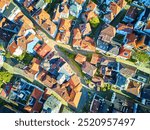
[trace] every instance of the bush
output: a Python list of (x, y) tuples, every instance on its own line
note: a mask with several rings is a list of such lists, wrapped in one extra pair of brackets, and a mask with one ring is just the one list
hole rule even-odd
[(22, 60), (24, 63), (25, 64), (27, 65), (30, 64), (31, 60), (32, 62), (33, 56), (31, 54), (27, 53), (25, 53), (24, 58)]
[(13, 76), (13, 75), (8, 72), (4, 71), (1, 71), (0, 74), (0, 84), (2, 87), (3, 83), (9, 83), (11, 79)]
[(94, 28), (96, 28), (100, 23), (100, 21), (98, 17), (95, 17), (91, 19), (90, 22), (91, 26)]
[(134, 52), (132, 56), (132, 59), (134, 59), (141, 63), (148, 63), (150, 60), (150, 56), (146, 53), (142, 51), (136, 51), (138, 52)]

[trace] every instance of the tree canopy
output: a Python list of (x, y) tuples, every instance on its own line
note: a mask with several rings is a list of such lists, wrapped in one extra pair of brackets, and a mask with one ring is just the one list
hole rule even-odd
[(146, 53), (142, 51), (138, 51), (133, 53), (133, 57), (136, 61), (137, 59), (137, 62), (144, 63), (148, 63), (150, 60), (150, 56)]
[(1, 83), (6, 83), (10, 82), (10, 81), (13, 76), (13, 75), (8, 72), (4, 71), (1, 71), (0, 74), (0, 83), (3, 84)]

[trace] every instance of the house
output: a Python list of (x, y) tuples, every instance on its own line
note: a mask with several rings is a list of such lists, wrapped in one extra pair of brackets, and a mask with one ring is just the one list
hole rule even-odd
[(93, 98), (92, 102), (90, 106), (90, 112), (93, 113), (98, 113), (102, 112), (102, 110), (104, 106), (105, 103), (104, 98), (101, 97), (95, 94)]
[(141, 92), (142, 104), (145, 104), (143, 105), (149, 106), (150, 104), (150, 86), (146, 85), (146, 87), (145, 85)]
[(21, 47), (17, 45), (17, 44), (14, 40), (10, 45), (9, 44), (7, 48), (11, 55), (17, 56), (21, 56), (23, 53), (23, 51)]
[(18, 26), (19, 25), (9, 20), (5, 17), (1, 15), (0, 16), (0, 27), (5, 30), (16, 34), (19, 32), (20, 27)]
[(61, 108), (62, 104), (57, 98), (52, 95), (49, 97), (48, 98), (45, 102), (43, 106), (42, 113), (59, 113)]
[(78, 53), (75, 58), (75, 61), (80, 64), (82, 65), (86, 60), (86, 56), (82, 55), (83, 54)]
[(36, 0), (24, 0), (23, 4), (25, 8), (28, 8), (33, 5)]
[(82, 48), (81, 47), (82, 40), (80, 39), (73, 39), (72, 44), (73, 47), (78, 49)]
[(121, 7), (122, 8), (124, 8), (127, 4), (128, 3), (124, 0), (118, 0), (117, 3), (117, 5)]
[(81, 33), (83, 36), (88, 35), (92, 32), (91, 28), (90, 23), (85, 23), (87, 24), (80, 24), (79, 26)]
[(127, 87), (126, 91), (130, 93), (139, 97), (141, 88), (142, 87), (142, 83), (139, 82), (134, 80), (130, 80), (130, 81)]
[(69, 31), (71, 27), (72, 21), (68, 19), (61, 19), (59, 27), (59, 31), (61, 32), (65, 31)]
[(112, 42), (112, 38), (115, 36), (116, 32), (116, 30), (113, 26), (109, 25), (104, 25), (104, 26), (101, 32), (100, 33), (99, 38), (98, 36), (98, 40), (101, 40), (107, 43), (111, 43)]
[(83, 5), (85, 2), (85, 0), (72, 0), (72, 2), (78, 4)]
[[(13, 21), (13, 20), (19, 12), (21, 12), (19, 8), (11, 2), (7, 8), (5, 8), (4, 12), (3, 10), (3, 15), (11, 21)], [(8, 0), (6, 0), (6, 1), (7, 1)]]
[(119, 66), (119, 70), (120, 74), (128, 78), (129, 77), (134, 77), (136, 73), (137, 69), (138, 68), (134, 67), (121, 63)]
[(131, 6), (128, 10), (123, 20), (123, 21), (127, 23), (131, 23), (136, 20), (136, 19), (138, 15), (138, 8), (134, 6)]
[(109, 47), (106, 53), (109, 55), (116, 56), (119, 54), (120, 47), (116, 45), (109, 45)]
[(95, 49), (95, 44), (93, 39), (87, 36), (81, 41), (80, 48), (81, 50), (90, 51), (91, 52), (95, 52), (96, 48)]
[(93, 18), (97, 17), (98, 16), (95, 12), (91, 11), (86, 12), (82, 13), (82, 17), (81, 15), (83, 21), (86, 23), (87, 22), (88, 22)]
[(145, 36), (142, 35), (138, 37), (136, 43), (136, 47), (135, 48), (140, 50), (144, 50), (148, 49), (148, 48), (150, 45), (150, 40), (149, 36), (143, 35)]
[(132, 78), (142, 83), (149, 83), (150, 79), (150, 77), (148, 73), (143, 72), (139, 70), (137, 70), (135, 76), (133, 77)]
[(45, 85), (50, 88), (51, 88), (57, 83), (56, 79), (52, 78), (51, 76), (47, 74), (47, 70), (46, 72), (43, 68), (38, 74), (37, 77), (37, 79), (43, 83), (45, 84), (43, 85)]
[(73, 39), (82, 39), (82, 35), (80, 29), (79, 28), (75, 28), (74, 30), (73, 28)]
[(36, 58), (33, 58), (31, 62), (31, 65), (27, 66), (24, 71), (26, 71), (24, 72), (31, 76), (31, 78), (36, 78), (37, 74), (38, 73), (40, 69), (40, 65), (41, 61)]
[(10, 3), (10, 0), (1, 0), (0, 3), (0, 13), (3, 13), (7, 6), (8, 7)]
[(125, 43), (124, 47), (131, 50), (132, 48), (136, 48), (137, 36), (133, 33), (129, 34), (128, 34), (126, 38), (126, 45)]
[(70, 37), (70, 31), (67, 30), (63, 32), (58, 32), (56, 38), (55, 37), (56, 42), (67, 44), (69, 43)]
[(45, 30), (46, 32), (50, 34), (52, 38), (55, 38), (56, 35), (58, 30), (56, 24), (55, 24), (50, 20), (50, 16), (47, 12), (42, 9), (43, 10), (39, 10), (36, 14), (33, 15), (35, 16), (33, 16), (37, 23), (41, 25)]
[(114, 17), (120, 12), (121, 8), (121, 7), (116, 4), (118, 3), (112, 2), (110, 4), (109, 10), (111, 10), (111, 12), (112, 12)]
[(66, 75), (61, 73), (60, 72), (57, 78), (57, 83), (61, 85), (62, 84), (63, 84), (66, 79)]
[(92, 56), (90, 63), (94, 65), (97, 65), (98, 62), (100, 62), (100, 58), (99, 54), (93, 53)]
[(120, 50), (119, 55), (117, 57), (125, 59), (130, 59), (131, 57), (131, 55), (132, 51), (123, 47), (121, 47)]
[(34, 6), (35, 9), (37, 10), (42, 8), (43, 9), (46, 7), (47, 3), (46, 4), (44, 0), (38, 0), (38, 1)]
[(48, 53), (53, 49), (45, 43), (41, 45), (39, 44), (38, 44), (34, 47), (34, 51), (42, 58), (45, 58)]
[(58, 72), (66, 75), (67, 76), (71, 76), (75, 73), (74, 72), (70, 66), (66, 61), (59, 69)]
[(94, 76), (97, 70), (97, 67), (96, 67), (88, 62), (87, 61), (83, 63), (85, 64), (82, 65), (82, 72), (92, 77)]
[(145, 32), (149, 34), (150, 34), (150, 20), (148, 20), (144, 29), (144, 33)]
[(126, 87), (127, 82), (127, 78), (122, 75), (119, 73), (118, 72), (117, 77), (116, 84), (115, 84), (120, 90), (124, 90)]
[(42, 25), (43, 28), (50, 34), (52, 38), (55, 38), (57, 33), (57, 25), (53, 23), (50, 19), (47, 19)]
[(59, 23), (60, 21), (60, 19), (63, 19), (61, 18), (66, 19), (69, 17), (69, 9), (67, 4), (65, 3), (63, 4), (59, 4), (55, 10), (54, 11), (53, 20), (52, 21), (56, 23)]
[(94, 12), (96, 10), (97, 6), (97, 4), (93, 3), (95, 2), (90, 1), (87, 6), (86, 9), (86, 11), (93, 11)]
[(105, 43), (99, 39), (97, 41), (96, 51), (97, 50), (102, 53), (105, 53), (110, 50), (109, 49), (110, 44), (106, 43)]
[(38, 88), (34, 88), (30, 96), (28, 101), (27, 102), (27, 103), (24, 108), (24, 110), (25, 110), (31, 113), (31, 112), (36, 113), (41, 111), (43, 106), (43, 101), (42, 97), (44, 93), (44, 91), (43, 91)]
[(70, 15), (74, 16), (74, 17), (78, 18), (82, 11), (82, 6), (83, 5), (74, 3), (72, 4), (71, 4), (69, 9)]
[(83, 92), (80, 92), (82, 88), (82, 84), (80, 82), (80, 78), (79, 80), (78, 76), (74, 75), (72, 75), (69, 81), (65, 83), (64, 83), (61, 85), (57, 84), (54, 88), (51, 88), (59, 95), (70, 105), (71, 105), (72, 108), (78, 108), (78, 107), (82, 93)]
[(8, 97), (9, 94), (12, 88), (12, 84), (8, 83), (9, 84), (5, 84), (0, 94), (0, 96), (4, 97), (4, 98)]
[(14, 19), (15, 24), (16, 23), (21, 24), (20, 31), (19, 29), (18, 36), (21, 36), (25, 34), (26, 30), (34, 29), (34, 26), (31, 20), (26, 17), (21, 11), (20, 13), (18, 13)]
[(1, 28), (0, 29), (0, 38), (3, 42), (8, 43), (9, 43), (11, 39), (12, 39), (15, 34), (15, 33), (5, 30)]
[(117, 29), (117, 33), (123, 34), (124, 35), (131, 34), (133, 31), (133, 25), (131, 24), (125, 24), (119, 23)]
[(114, 19), (114, 16), (112, 12), (108, 12), (110, 13), (104, 14), (104, 16), (103, 20), (108, 24)]
[(22, 108), (28, 112), (40, 112), (42, 110), (43, 104), (49, 95), (47, 92), (47, 89), (44, 90), (34, 85), (29, 83), (26, 81), (22, 79), (17, 80), (14, 84), (9, 95), (9, 99), (12, 100), (22, 107)]

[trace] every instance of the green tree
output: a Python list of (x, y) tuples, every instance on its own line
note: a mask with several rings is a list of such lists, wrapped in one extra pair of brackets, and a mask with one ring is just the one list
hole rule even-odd
[(136, 51), (138, 52), (134, 52), (132, 56), (133, 60), (134, 59), (139, 63), (148, 63), (150, 60), (150, 56), (146, 53), (142, 51)]
[(46, 3), (52, 3), (53, 0), (45, 0)]
[(93, 28), (96, 28), (100, 23), (99, 17), (95, 17), (91, 19), (90, 18), (90, 23)]
[(4, 71), (1, 71), (0, 74), (0, 80), (1, 86), (3, 83), (7, 83), (10, 82), (10, 81), (13, 76), (13, 75), (8, 72)]

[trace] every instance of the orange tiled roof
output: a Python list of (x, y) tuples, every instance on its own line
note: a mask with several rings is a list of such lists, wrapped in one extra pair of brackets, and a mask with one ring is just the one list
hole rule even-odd
[(85, 23), (87, 24), (80, 24), (80, 30), (82, 34), (82, 35), (86, 35), (90, 33), (92, 31), (91, 28), (90, 23)]
[(146, 29), (150, 29), (150, 20), (148, 20), (147, 24)]
[(120, 12), (121, 8), (121, 7), (118, 6), (115, 2), (111, 2), (110, 5), (110, 9), (112, 12), (114, 16), (118, 14)]
[(41, 45), (40, 47), (38, 43), (34, 48), (34, 49), (40, 57), (44, 58), (52, 49), (52, 48), (45, 43), (43, 45), (42, 43), (42, 47)]
[(72, 21), (68, 19), (61, 19), (60, 26), (59, 25), (59, 30), (63, 31), (68, 30), (70, 30), (71, 25)]
[(143, 47), (143, 49), (146, 49), (147, 47), (145, 44), (145, 42), (146, 36), (142, 36), (139, 41), (138, 39), (136, 43), (136, 48)]
[(57, 30), (57, 26), (49, 19), (47, 19), (42, 25), (42, 27), (46, 29), (51, 35), (55, 33), (54, 32)]
[(123, 57), (127, 59), (130, 59), (131, 55), (132, 51), (131, 53), (131, 50), (125, 49), (123, 46), (120, 50), (119, 56)]
[(73, 31), (73, 39), (81, 39), (82, 36), (80, 31), (79, 28), (75, 28)]
[(75, 0), (78, 4), (82, 4), (84, 1), (85, 0)]
[(111, 12), (108, 14), (104, 15), (104, 17), (111, 21), (114, 19), (114, 16), (112, 12)]
[(0, 9), (1, 9), (6, 5), (7, 7), (10, 3), (10, 0), (0, 0)]
[(50, 15), (44, 10), (43, 9), (39, 11), (34, 17), (38, 22), (41, 26), (46, 20), (50, 19)]
[(26, 36), (22, 36), (18, 38), (17, 39), (17, 45), (21, 47), (23, 49), (21, 50), (26, 50), (27, 48), (27, 41), (25, 37)]
[(94, 2), (90, 1), (90, 2), (87, 6), (87, 8), (91, 10), (92, 12), (97, 6)]
[(101, 32), (99, 36), (100, 39), (106, 42), (111, 42), (112, 38), (115, 36), (116, 32), (116, 31), (115, 27), (111, 26), (112, 25), (107, 25)]
[(73, 47), (80, 47), (81, 45), (82, 40), (80, 38), (79, 40), (73, 39), (73, 43), (72, 41)]
[(132, 33), (133, 29), (133, 25), (131, 24), (126, 24), (128, 25), (120, 23), (119, 22), (117, 30), (121, 30), (129, 33)]
[(127, 36), (127, 44), (129, 45), (133, 45), (131, 46), (136, 47), (136, 43), (137, 39), (136, 35), (133, 33), (129, 34)]
[(75, 58), (75, 61), (79, 63), (80, 64), (81, 64), (86, 61), (86, 56), (83, 55), (78, 53)]
[(71, 86), (73, 86), (73, 88), (77, 86), (80, 82), (80, 78), (75, 74), (72, 76), (71, 77), (69, 81), (68, 81)]
[(56, 40), (58, 42), (60, 42), (68, 44), (70, 37), (70, 31), (63, 31), (65, 32), (61, 32), (57, 33)]
[(98, 16), (97, 14), (94, 13), (96, 12), (90, 11), (86, 12), (83, 14), (85, 17), (87, 22), (88, 20), (89, 22), (89, 20)]
[(126, 91), (131, 93), (137, 96), (138, 96), (139, 92), (140, 94), (141, 83), (140, 83), (136, 81), (132, 81), (134, 80), (130, 81), (130, 83), (129, 83), (127, 88)]
[(13, 54), (16, 50), (18, 47), (18, 46), (14, 40), (8, 47), (10, 53)]
[(99, 55), (94, 53), (95, 54), (92, 54), (91, 62), (89, 63), (96, 65), (100, 59)]
[(124, 0), (118, 0), (117, 5), (118, 3), (118, 7), (119, 6), (122, 8), (126, 6), (127, 2)]

